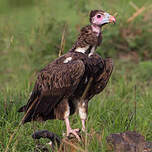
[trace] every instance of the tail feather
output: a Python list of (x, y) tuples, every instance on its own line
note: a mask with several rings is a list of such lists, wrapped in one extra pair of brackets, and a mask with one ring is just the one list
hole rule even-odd
[(30, 96), (30, 97), (26, 105), (25, 105), (20, 108), (19, 108), (18, 112), (25, 112), (26, 113), (32, 104), (31, 110), (30, 108), (30, 110), (25, 116), (24, 120), (22, 120), (22, 122), (23, 124), (27, 122), (32, 120), (32, 116), (31, 118), (32, 114), (32, 113), (34, 110), (33, 111), (35, 104), (33, 105), (32, 105), (34, 101), (37, 100), (38, 96), (39, 96), (38, 85), (36, 82), (35, 85), (31, 95)]

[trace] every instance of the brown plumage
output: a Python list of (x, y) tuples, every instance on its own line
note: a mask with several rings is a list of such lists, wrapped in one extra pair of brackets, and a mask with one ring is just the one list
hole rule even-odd
[[(69, 52), (48, 65), (43, 69), (39, 72), (34, 88), (30, 97), (26, 105), (20, 108), (19, 112), (26, 112), (35, 100), (37, 101), (28, 113), (23, 121), (25, 123), (34, 120), (39, 120), (44, 121), (50, 119), (57, 119), (64, 120), (65, 118), (79, 110), (79, 108), (83, 108), (85, 110), (83, 111), (87, 116), (88, 108), (88, 101), (95, 95), (101, 92), (106, 86), (112, 72), (113, 66), (111, 58), (104, 60), (98, 55), (94, 53), (90, 58), (85, 54), (77, 52)], [(85, 101), (85, 105), (79, 105), (80, 99), (87, 85), (89, 78), (93, 76), (93, 81), (84, 101)], [(72, 60), (67, 63), (64, 63), (64, 61), (71, 56)], [(70, 110), (68, 115), (65, 114)]]
[[(95, 10), (95, 12), (90, 12), (90, 17), (91, 25), (82, 28), (81, 32), (76, 42), (70, 51), (64, 55), (58, 58), (54, 61), (48, 65), (38, 73), (37, 79), (31, 95), (29, 99), (27, 104), (19, 109), (19, 112), (27, 112), (22, 122), (23, 123), (35, 120), (40, 120), (44, 121), (50, 119), (58, 119), (65, 120), (67, 131), (67, 136), (71, 133), (75, 135), (79, 140), (79, 136), (76, 133), (78, 129), (71, 129), (69, 121), (69, 116), (77, 111), (79, 112), (80, 117), (82, 121), (82, 130), (85, 131), (85, 121), (87, 117), (88, 105), (88, 101), (94, 96), (102, 91), (106, 86), (112, 72), (113, 68), (113, 61), (109, 58), (103, 60), (99, 55), (94, 52), (97, 46), (99, 46), (101, 42), (101, 33), (99, 28), (104, 24), (110, 22), (110, 15), (100, 10), (99, 11)], [(80, 102), (83, 93), (88, 83), (90, 78), (93, 78), (91, 85), (84, 99)]]
[(101, 29), (103, 25), (113, 22), (114, 24), (115, 22), (116, 21), (114, 17), (107, 13), (102, 10), (94, 10), (90, 12), (89, 19), (91, 24), (84, 27), (80, 30), (80, 34), (79, 34), (77, 39), (73, 46), (72, 47), (70, 51), (82, 52), (83, 53), (88, 54), (88, 56), (91, 56), (95, 51), (98, 46), (100, 46), (100, 45), (102, 41), (102, 36)]
[(83, 27), (81, 30), (77, 40), (73, 46), (72, 47), (71, 51), (73, 51), (77, 48), (79, 47), (83, 48), (87, 46), (89, 46), (88, 49), (88, 55), (90, 52), (92, 47), (95, 46), (97, 49), (98, 45), (99, 47), (102, 41), (102, 36), (101, 32), (98, 33), (94, 31), (93, 30), (91, 25), (86, 25), (88, 26)]
[[(96, 88), (92, 87), (90, 87), (94, 90), (89, 90), (87, 97), (89, 99), (90, 99), (96, 94), (100, 92), (100, 88), (101, 87), (103, 88), (105, 87), (108, 80), (112, 71), (112, 64), (110, 60), (107, 59), (107, 61), (102, 59), (99, 55), (95, 54), (88, 60), (88, 58), (85, 54), (72, 52), (70, 52), (66, 54), (57, 59), (53, 62), (49, 64), (43, 69), (38, 73), (37, 79), (32, 93), (27, 105), (20, 109), (19, 111), (27, 111), (31, 104), (36, 98), (37, 97), (39, 98), (40, 102), (36, 110), (34, 106), (33, 109), (32, 107), (34, 115), (30, 113), (30, 115), (28, 115), (23, 122), (27, 122), (32, 120), (45, 120), (51, 118), (53, 118), (64, 119), (64, 115), (62, 111), (62, 110), (58, 112), (54, 113), (53, 114), (52, 116), (48, 115), (50, 110), (50, 113), (52, 113), (52, 109), (54, 111), (54, 107), (58, 107), (61, 105), (57, 103), (60, 102), (62, 106), (63, 101), (66, 102), (66, 98), (68, 98), (72, 100), (72, 98), (80, 98), (87, 84), (87, 82), (85, 82), (86, 77), (88, 80), (92, 75), (94, 78), (94, 85), (97, 86)], [(111, 67), (109, 67), (110, 72), (106, 74), (106, 64), (110, 64), (111, 66)], [(68, 63), (64, 63), (64, 61), (69, 57), (73, 58), (71, 59), (73, 60)], [(102, 82), (106, 84), (101, 84), (100, 80), (106, 79)], [(102, 76), (101, 78), (99, 76), (101, 72)], [(102, 86), (98, 87), (98, 83)], [(62, 109), (65, 111), (66, 107)], [(55, 111), (59, 111), (56, 108)], [(107, 76), (107, 78), (103, 77)], [(95, 90), (98, 89), (99, 91)], [(45, 101), (44, 103), (42, 102)]]

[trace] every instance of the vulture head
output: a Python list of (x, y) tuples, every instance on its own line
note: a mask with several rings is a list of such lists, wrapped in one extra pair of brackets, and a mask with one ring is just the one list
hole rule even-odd
[(115, 23), (116, 21), (115, 17), (106, 12), (105, 12), (102, 10), (92, 10), (90, 13), (90, 23), (97, 26), (101, 27), (106, 24), (111, 23)]

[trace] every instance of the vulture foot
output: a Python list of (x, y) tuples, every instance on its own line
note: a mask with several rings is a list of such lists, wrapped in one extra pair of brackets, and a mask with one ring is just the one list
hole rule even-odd
[(67, 118), (69, 117), (65, 118), (66, 127), (67, 131), (67, 137), (71, 137), (70, 134), (73, 134), (78, 140), (79, 142), (80, 140), (80, 136), (79, 138), (78, 132), (81, 130), (77, 129), (72, 129), (70, 125), (69, 118)]
[(71, 127), (67, 132), (67, 136), (71, 138), (72, 137), (74, 136), (71, 136), (71, 134), (75, 136), (78, 140), (78, 141), (82, 141), (80, 139), (79, 133), (80, 129), (79, 128), (75, 129), (71, 129)]

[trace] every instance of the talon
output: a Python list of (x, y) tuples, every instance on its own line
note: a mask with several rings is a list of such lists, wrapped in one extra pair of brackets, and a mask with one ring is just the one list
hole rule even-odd
[(70, 129), (68, 133), (67, 131), (67, 136), (70, 136), (68, 135), (72, 134), (79, 140), (77, 141), (81, 141), (79, 136), (78, 133), (80, 130), (78, 129)]
[(80, 129), (78, 128), (72, 130), (75, 130), (73, 131), (80, 132)]
[(67, 118), (65, 118), (66, 127), (67, 131), (67, 135), (69, 138), (70, 133), (74, 135), (78, 140), (79, 141), (81, 141), (79, 136), (78, 133), (80, 131), (79, 128), (75, 129), (71, 129), (69, 121), (69, 120), (68, 116)]

